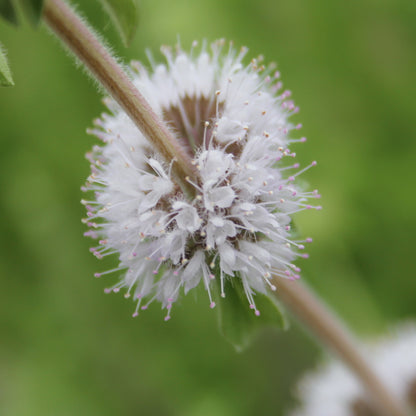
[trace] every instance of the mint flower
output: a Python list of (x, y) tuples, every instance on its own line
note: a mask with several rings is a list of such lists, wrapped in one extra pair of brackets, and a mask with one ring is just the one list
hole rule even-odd
[[(309, 374), (298, 384), (298, 395), (302, 402), (301, 406), (289, 415), (294, 416), (375, 416), (379, 414), (357, 379), (348, 370), (341, 362), (332, 361), (314, 372)], [(416, 411), (416, 325), (409, 323), (396, 329), (388, 336), (376, 342), (367, 345), (365, 350), (369, 363), (379, 377), (396, 397), (407, 403)]]
[(132, 62), (130, 71), (133, 82), (145, 97), (153, 109), (166, 123), (191, 159), (199, 174), (197, 179), (184, 178), (194, 187), (195, 196), (186, 195), (171, 173), (174, 162), (163, 159), (112, 99), (105, 99), (109, 112), (97, 119), (91, 133), (100, 138), (104, 144), (95, 147), (88, 155), (92, 171), (83, 190), (92, 192), (93, 197), (83, 201), (87, 209), (86, 222), (91, 229), (84, 234), (99, 240), (99, 245), (90, 250), (99, 258), (113, 254), (119, 256), (119, 267), (96, 275), (112, 273), (120, 274), (120, 281), (106, 291), (118, 292), (122, 289), (137, 302), (133, 317), (157, 299), (167, 311), (166, 320), (170, 318), (172, 306), (182, 291), (186, 293), (200, 284), (205, 286), (211, 308), (215, 306), (213, 291), (216, 284), (222, 297), (226, 296), (225, 286), (228, 281), (241, 283), (249, 306), (257, 316), (261, 314), (256, 305), (256, 294), (277, 289), (270, 281), (273, 274), (292, 279), (298, 279), (300, 270), (293, 262), (299, 257), (308, 257), (303, 251), (305, 243), (312, 240), (296, 241), (291, 237), (291, 215), (300, 211), (318, 207), (308, 201), (320, 197), (317, 191), (305, 192), (296, 183), (296, 177), (317, 162), (301, 169), (293, 160), (296, 154), (289, 149), (293, 142), (304, 142), (306, 138), (288, 138), (302, 125), (292, 125), (287, 118), (299, 110), (290, 98), (290, 92), (281, 90), (282, 85), (274, 65), (264, 67), (261, 57), (244, 66), (245, 47), (238, 52), (231, 46), (225, 51), (225, 42), (221, 40), (208, 47), (204, 44), (198, 53), (194, 44), (189, 54), (180, 49), (161, 48), (167, 63), (157, 65), (150, 56), (152, 70), (148, 70), (138, 62)]

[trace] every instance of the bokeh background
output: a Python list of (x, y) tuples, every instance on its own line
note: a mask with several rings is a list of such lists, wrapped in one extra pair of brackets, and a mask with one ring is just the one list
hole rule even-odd
[[(119, 295), (104, 295), (103, 290), (109, 281), (93, 279), (93, 273), (115, 265), (116, 259), (101, 263), (87, 251), (91, 242), (83, 237), (81, 187), (90, 170), (84, 155), (96, 141), (85, 130), (104, 109), (95, 86), (44, 28), (34, 32), (26, 23), (17, 30), (0, 21), (0, 40), (7, 49), (16, 87), (0, 89), (0, 414), (9, 416), (96, 415), (230, 416), (283, 415), (294, 403), (292, 391), (296, 380), (322, 356), (322, 350), (294, 321), (288, 332), (263, 331), (249, 349), (239, 354), (218, 334), (216, 313), (208, 308), (204, 293), (185, 296), (167, 324), (157, 304), (132, 320), (133, 303)], [(303, 123), (308, 142), (295, 148), (302, 164), (318, 159), (318, 166), (304, 175), (313, 188), (321, 190), (323, 211), (301, 214), (295, 219), (304, 236), (314, 236), (310, 259), (302, 263), (303, 277), (361, 337), (378, 334), (397, 321), (414, 318), (416, 310), (415, 248), (416, 76), (416, 3), (412, 0), (293, 1), (188, 0), (141, 0), (141, 24), (131, 48), (124, 48), (96, 2), (78, 0), (78, 4), (123, 60), (145, 59), (145, 47), (158, 51), (160, 44), (174, 44), (179, 36), (185, 49), (195, 40), (225, 37), (250, 48), (249, 56), (264, 54), (266, 61), (278, 61), (285, 87), (290, 88), (301, 111), (294, 121)]]

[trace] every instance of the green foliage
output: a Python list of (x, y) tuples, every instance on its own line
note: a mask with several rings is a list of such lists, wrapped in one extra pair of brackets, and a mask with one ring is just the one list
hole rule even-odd
[(16, 11), (14, 6), (11, 0), (0, 0), (0, 16), (11, 23), (17, 25), (18, 21)]
[(42, 13), (43, 6), (44, 0), (19, 0), (22, 7), (24, 11), (26, 16), (31, 23), (32, 25), (37, 26), (39, 23)]
[(41, 17), (44, 0), (0, 0), (0, 15), (6, 20), (18, 26), (18, 19), (16, 10), (18, 5), (20, 6), (25, 15), (33, 26), (37, 26), (39, 22)]
[(132, 40), (137, 29), (139, 21), (139, 15), (138, 0), (99, 0), (103, 7), (110, 17), (122, 40), (125, 46), (128, 46)]
[(0, 86), (13, 86), (14, 84), (8, 64), (5, 52), (2, 49), (0, 44)]
[[(40, 20), (42, 14), (43, 2), (45, 0), (0, 0), (0, 16), (2, 17), (7, 21), (17, 26), (19, 23), (16, 8), (18, 3), (26, 16), (33, 26), (37, 26)], [(0, 86), (14, 86), (14, 84), (6, 56), (0, 45)]]
[(231, 279), (233, 280), (226, 279), (224, 286), (226, 297), (218, 302), (220, 330), (227, 340), (232, 343), (236, 350), (240, 352), (247, 347), (256, 335), (259, 330), (265, 327), (275, 327), (279, 329), (287, 328), (286, 322), (279, 305), (274, 299), (258, 292), (254, 297), (257, 309), (260, 313), (259, 317), (255, 315), (254, 310), (250, 309), (241, 279)]

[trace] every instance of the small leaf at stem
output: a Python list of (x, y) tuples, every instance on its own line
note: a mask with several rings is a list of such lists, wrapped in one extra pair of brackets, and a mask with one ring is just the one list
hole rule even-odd
[(226, 339), (231, 342), (237, 351), (239, 352), (247, 347), (260, 329), (267, 327), (275, 327), (281, 329), (285, 329), (287, 324), (279, 305), (272, 297), (259, 293), (254, 296), (256, 307), (260, 314), (257, 316), (254, 310), (250, 308), (240, 278), (236, 277), (237, 278), (227, 279), (224, 285), (224, 290), (227, 296), (218, 302), (219, 318), (219, 322), (220, 330)]
[(125, 46), (128, 46), (132, 40), (138, 26), (139, 18), (139, 13), (138, 0), (100, 0), (101, 3), (104, 9), (110, 17), (120, 36)]
[(0, 44), (0, 86), (14, 86), (14, 84), (8, 64), (7, 60), (6, 55)]
[(32, 25), (36, 27), (38, 24), (40, 20), (42, 13), (42, 11), (44, 0), (19, 0), (23, 10), (26, 16)]
[(15, 25), (18, 25), (18, 21), (16, 11), (14, 6), (12, 2), (12, 0), (0, 0), (0, 16), (4, 18), (6, 20)]

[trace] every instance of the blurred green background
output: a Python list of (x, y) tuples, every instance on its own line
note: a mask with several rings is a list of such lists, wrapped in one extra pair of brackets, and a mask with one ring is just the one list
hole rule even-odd
[[(248, 350), (238, 355), (216, 330), (216, 313), (208, 308), (204, 293), (183, 298), (168, 324), (156, 304), (136, 319), (130, 318), (135, 305), (119, 295), (104, 295), (103, 290), (109, 281), (93, 279), (93, 272), (113, 266), (117, 259), (99, 263), (88, 251), (91, 242), (83, 237), (81, 187), (90, 170), (84, 155), (97, 140), (87, 135), (85, 130), (104, 109), (95, 86), (44, 28), (35, 32), (26, 24), (16, 30), (1, 20), (0, 40), (7, 49), (16, 87), (0, 89), (0, 277), (0, 414), (10, 416), (37, 415), (112, 415), (223, 416), (282, 415), (293, 403), (292, 391), (296, 379), (316, 362), (322, 351), (295, 323), (287, 333), (263, 332)], [(377, 334), (395, 321), (412, 318), (416, 311), (415, 247), (416, 77), (416, 2), (412, 0), (318, 1), (158, 0), (141, 2), (141, 23), (132, 46), (125, 50), (96, 2), (78, 0), (78, 4), (123, 60), (145, 59), (145, 47), (157, 51), (161, 44), (175, 44), (178, 35), (186, 50), (192, 40), (226, 38), (250, 47), (250, 55), (264, 54), (267, 61), (278, 61), (285, 87), (290, 88), (301, 111), (294, 121), (303, 123), (302, 133), (310, 139), (295, 149), (302, 164), (318, 159), (318, 166), (304, 175), (313, 188), (321, 190), (323, 210), (299, 215), (295, 220), (305, 236), (314, 236), (310, 259), (302, 263), (304, 279), (361, 335)]]

